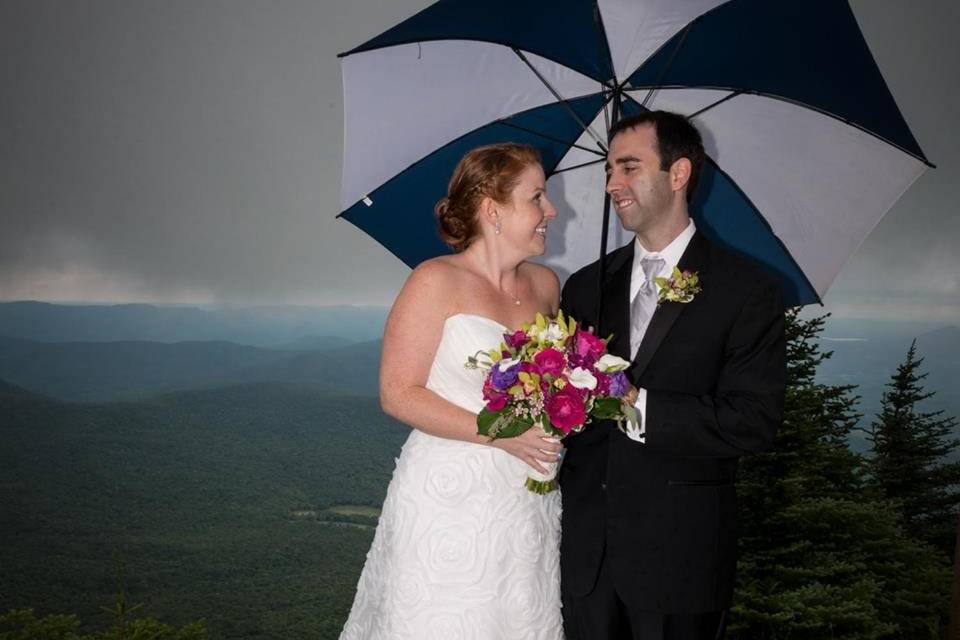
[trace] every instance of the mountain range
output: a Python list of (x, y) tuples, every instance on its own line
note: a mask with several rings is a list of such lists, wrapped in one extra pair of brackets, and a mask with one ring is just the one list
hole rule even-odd
[[(380, 340), (318, 349), (316, 338), (309, 341), (310, 348), (305, 350), (261, 348), (221, 341), (208, 341), (168, 343), (143, 341), (89, 342), (42, 342), (0, 337), (0, 378), (36, 392), (67, 400), (97, 401), (144, 398), (150, 395), (194, 388), (207, 388), (247, 382), (267, 381), (316, 383), (327, 390), (366, 395), (377, 395)], [(324, 342), (331, 345), (344, 345), (343, 338), (331, 338)]]
[(381, 337), (387, 309), (382, 307), (355, 307), (345, 306), (307, 307), (294, 305), (249, 307), (130, 304), (108, 305), (69, 305), (30, 301), (0, 302), (0, 336), (43, 342), (107, 341), (226, 341), (255, 346), (282, 347), (319, 336), (334, 336), (352, 342), (372, 340)]

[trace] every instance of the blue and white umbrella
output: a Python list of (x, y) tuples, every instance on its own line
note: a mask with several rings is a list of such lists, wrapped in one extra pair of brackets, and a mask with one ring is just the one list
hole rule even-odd
[[(687, 114), (702, 132), (709, 160), (691, 211), (699, 229), (718, 242), (762, 262), (781, 275), (788, 305), (818, 302), (847, 259), (899, 197), (930, 165), (899, 111), (845, 0), (768, 1), (764, 0), (558, 0), (546, 4), (530, 0), (443, 0), (343, 55), (345, 131), (341, 216), (372, 236), (409, 266), (449, 251), (436, 234), (433, 210), (458, 159), (472, 147), (502, 141), (527, 142), (541, 151), (551, 197), (563, 213), (551, 226), (546, 263), (567, 274), (596, 258), (602, 244), (605, 133), (613, 119), (645, 109), (664, 109)], [(607, 224), (613, 247), (627, 241), (615, 219)]]

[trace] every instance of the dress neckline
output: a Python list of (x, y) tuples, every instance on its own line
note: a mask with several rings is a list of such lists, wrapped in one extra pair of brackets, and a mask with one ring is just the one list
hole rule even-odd
[(496, 320), (487, 316), (471, 313), (461, 312), (450, 315), (446, 319), (444, 324), (452, 319), (460, 316), (465, 317), (470, 317), (480, 319), (497, 326), (507, 331), (512, 331), (507, 326)]

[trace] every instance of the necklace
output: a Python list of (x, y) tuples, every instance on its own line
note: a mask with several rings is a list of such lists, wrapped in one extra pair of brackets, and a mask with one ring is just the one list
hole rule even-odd
[(512, 298), (515, 305), (520, 307), (521, 301), (519, 297), (519, 281), (518, 276), (515, 275), (515, 282), (514, 291), (512, 295), (506, 291), (504, 291), (501, 287), (500, 291), (504, 294)]

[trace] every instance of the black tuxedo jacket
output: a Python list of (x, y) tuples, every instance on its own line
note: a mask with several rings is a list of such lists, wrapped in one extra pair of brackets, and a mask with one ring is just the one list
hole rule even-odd
[[(739, 455), (769, 449), (782, 418), (786, 370), (783, 306), (778, 282), (764, 268), (714, 245), (697, 231), (685, 251), (678, 267), (699, 272), (701, 291), (690, 303), (662, 303), (656, 310), (636, 355), (629, 353), (629, 292), (635, 242), (609, 254), (605, 269), (601, 336), (613, 334), (608, 351), (633, 362), (627, 374), (635, 386), (647, 389), (645, 444), (632, 441), (611, 422), (595, 423), (564, 441), (567, 451), (559, 476), (563, 500), (561, 560), (564, 593), (576, 596), (588, 595), (595, 583), (602, 558), (606, 554), (617, 591), (628, 606), (647, 612), (692, 613), (722, 610), (730, 605), (736, 559), (737, 509), (734, 482)], [(595, 322), (599, 263), (594, 263), (573, 274), (562, 289), (561, 309), (584, 325)]]

